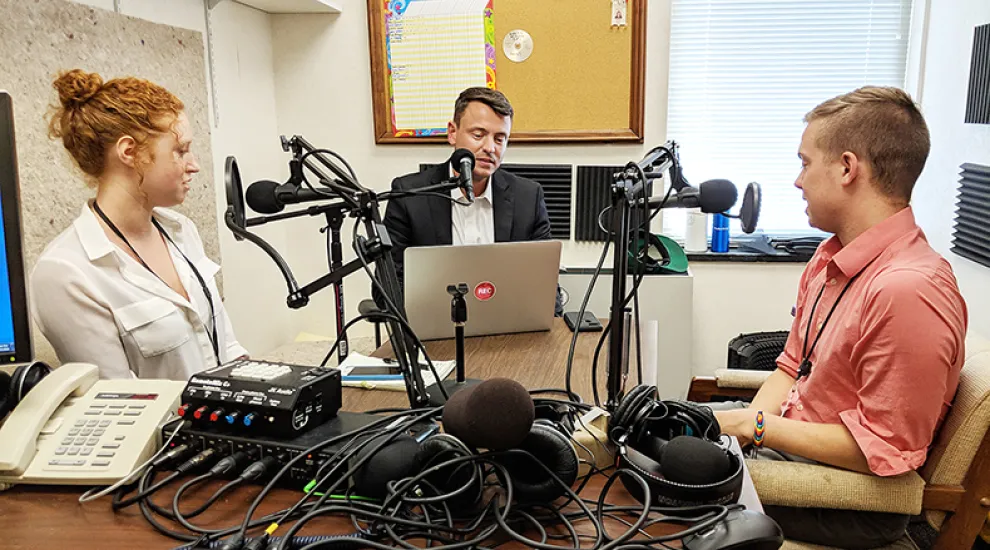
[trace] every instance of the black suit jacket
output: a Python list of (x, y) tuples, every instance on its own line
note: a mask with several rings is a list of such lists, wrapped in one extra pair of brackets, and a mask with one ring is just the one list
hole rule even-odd
[[(514, 242), (552, 239), (551, 228), (542, 188), (537, 182), (497, 169), (491, 177), (495, 242)], [(405, 248), (419, 246), (452, 245), (452, 202), (436, 194), (395, 199), (388, 202), (383, 222), (390, 236), (393, 246), (392, 252), (401, 288), (404, 275), (403, 259)], [(394, 179), (391, 186), (393, 191), (411, 191), (449, 179), (449, 162), (434, 168)], [(560, 304), (558, 295), (558, 314)]]

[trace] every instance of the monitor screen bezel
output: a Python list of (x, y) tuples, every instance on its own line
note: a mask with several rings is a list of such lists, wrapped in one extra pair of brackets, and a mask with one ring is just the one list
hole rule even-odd
[(30, 316), (22, 242), (21, 206), (12, 100), (9, 93), (0, 89), (0, 197), (7, 258), (11, 309), (14, 333), (14, 353), (0, 353), (0, 365), (32, 362), (34, 356), (31, 338)]

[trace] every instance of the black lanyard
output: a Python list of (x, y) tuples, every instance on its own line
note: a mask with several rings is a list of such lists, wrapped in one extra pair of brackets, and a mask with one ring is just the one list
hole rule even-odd
[[(199, 283), (203, 293), (209, 305), (210, 310), (212, 338), (207, 334), (214, 352), (217, 365), (221, 364), (219, 353), (215, 311), (212, 296), (204, 279), (199, 271), (191, 261), (172, 239), (156, 219), (152, 218), (152, 222), (161, 235), (178, 251), (191, 269)], [(108, 226), (124, 243), (129, 248), (141, 265), (168, 287), (169, 285), (145, 262), (123, 234), (117, 227), (94, 201), (93, 206), (94, 210)]]
[(808, 342), (810, 334), (810, 328), (813, 323), (815, 311), (827, 285), (827, 280), (822, 286), (817, 296), (810, 313), (806, 327), (805, 336), (802, 348), (803, 357), (798, 370), (797, 381), (803, 377), (810, 375), (812, 365), (810, 358), (818, 342), (838, 304), (844, 295), (848, 290), (859, 274), (858, 272), (856, 275), (850, 278), (842, 290), (823, 321), (809, 350), (808, 347)]

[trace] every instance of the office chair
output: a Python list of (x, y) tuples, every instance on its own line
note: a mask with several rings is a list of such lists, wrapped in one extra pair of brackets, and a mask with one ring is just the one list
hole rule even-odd
[[(918, 471), (887, 478), (863, 474), (826, 466), (799, 463), (747, 460), (747, 466), (761, 502), (766, 505), (856, 510), (921, 515), (937, 533), (933, 547), (937, 550), (957, 550), (971, 548), (990, 511), (990, 363), (990, 341), (970, 334), (966, 340), (966, 357), (953, 405), (936, 436), (925, 463)], [(751, 399), (770, 372), (720, 369), (711, 377), (694, 377), (688, 395), (688, 400), (706, 402), (715, 397)], [(807, 550), (828, 548), (794, 541), (785, 541), (784, 550)], [(902, 539), (900, 549), (907, 542)]]

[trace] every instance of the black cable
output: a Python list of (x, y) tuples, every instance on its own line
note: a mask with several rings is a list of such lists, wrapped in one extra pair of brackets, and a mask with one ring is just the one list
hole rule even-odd
[[(123, 499), (124, 492), (120, 492), (116, 493), (111, 504), (112, 509), (116, 511), (134, 504), (153, 494), (182, 475), (180, 472), (173, 472), (161, 480), (144, 490), (140, 490), (136, 495)], [(154, 470), (149, 468), (148, 473)]]
[(214, 477), (213, 473), (206, 473), (184, 483), (177, 491), (173, 497), (172, 506), (172, 510), (175, 520), (188, 530), (195, 532), (208, 533), (213, 531), (203, 529), (189, 522), (188, 518), (194, 517), (207, 509), (214, 503), (224, 494), (244, 483), (244, 479), (235, 479), (225, 484), (217, 490), (207, 499), (205, 503), (191, 513), (182, 513), (179, 509), (179, 501), (182, 494), (190, 487)]
[[(151, 500), (147, 496), (141, 498), (138, 502), (140, 511), (145, 520), (157, 531), (162, 534), (176, 540), (192, 542), (200, 539), (200, 537), (178, 532), (171, 529), (163, 525), (156, 520), (148, 504)], [(149, 468), (143, 475), (138, 485), (139, 492), (143, 492), (145, 485), (153, 479), (154, 472), (154, 468)]]
[[(329, 149), (321, 148), (317, 148), (306, 152), (300, 157), (298, 162), (305, 167), (305, 161), (307, 158), (316, 154), (327, 154), (331, 155), (341, 162), (346, 168), (354, 183), (360, 187), (356, 173), (344, 158), (337, 153)], [(353, 192), (357, 190), (349, 190)]]
[(586, 404), (583, 400), (580, 395), (572, 391), (567, 391), (566, 389), (554, 388), (539, 388), (537, 389), (532, 389), (528, 390), (530, 395), (547, 394), (561, 394), (567, 396), (570, 401), (563, 401), (560, 403), (566, 403), (570, 405), (585, 407), (585, 408), (590, 409), (590, 405)]
[[(427, 351), (425, 346), (400, 312), (400, 310), (388, 295), (380, 281), (376, 277), (369, 264), (358, 241), (358, 233), (359, 219), (355, 224), (353, 232), (352, 246), (364, 270), (373, 284), (378, 290), (388, 310), (392, 312), (401, 328), (406, 332), (405, 336), (412, 338), (416, 347), (421, 350), (431, 373), (436, 381), (436, 385), (445, 401), (450, 398)], [(413, 372), (408, 373), (415, 378), (420, 365), (414, 364), (409, 367)], [(401, 333), (398, 338), (405, 337)]]
[(339, 346), (341, 338), (345, 335), (347, 330), (356, 323), (362, 320), (374, 317), (381, 317), (394, 320), (398, 319), (395, 315), (385, 312), (374, 312), (376, 313), (360, 314), (358, 315), (346, 323), (342, 329), (328, 352), (318, 366), (324, 367), (333, 356)]
[(366, 411), (364, 411), (363, 414), (377, 415), (382, 414), (391, 414), (406, 413), (410, 410), (408, 407), (402, 408), (394, 408), (388, 407), (386, 408), (373, 409)]
[[(593, 275), (581, 303), (577, 316), (568, 352), (565, 371), (565, 391), (569, 394), (573, 394), (572, 385), (572, 378), (573, 362), (577, 340), (583, 320), (583, 318), (595, 284), (601, 272), (611, 244), (611, 240), (606, 240), (605, 244)], [(592, 383), (592, 387), (595, 394), (595, 402), (598, 406), (597, 391), (596, 384)]]
[(624, 469), (619, 469), (607, 479), (599, 495), (597, 504), (598, 518), (599, 522), (604, 526), (602, 514), (604, 504), (604, 500), (610, 488), (619, 477), (624, 475), (631, 478), (639, 484), (642, 491), (643, 504), (641, 513), (635, 523), (629, 527), (626, 532), (614, 539), (610, 539), (606, 531), (604, 537), (611, 541), (603, 547), (603, 550), (608, 550), (616, 547), (626, 540), (636, 535), (648, 519), (650, 511), (650, 507), (648, 503), (652, 502), (652, 492), (648, 483), (639, 475), (630, 470)]
[(238, 536), (242, 539), (245, 537), (251, 517), (260, 504), (285, 472), (289, 471), (294, 464), (308, 454), (317, 452), (325, 447), (354, 436), (366, 429), (370, 429), (393, 421), (392, 417), (385, 417), (367, 426), (353, 430), (329, 439), (315, 445), (298, 454), (293, 458), (277, 472), (254, 500), (245, 515), (244, 519), (238, 532)]
[(598, 362), (601, 350), (611, 329), (611, 323), (607, 323), (604, 328), (597, 344), (592, 358), (591, 369), (591, 375), (593, 398), (596, 406), (601, 406), (600, 395), (599, 395), (597, 379), (597, 372)]
[[(366, 430), (372, 429), (395, 421), (390, 417), (385, 417), (367, 426), (317, 444), (299, 454), (287, 463), (272, 479), (253, 502), (246, 515), (239, 534), (242, 538), (246, 535), (247, 525), (251, 516), (282, 475), (291, 469), (295, 462), (310, 454), (318, 452), (322, 448), (341, 440), (359, 435)], [(327, 489), (319, 502), (328, 498), (340, 483), (351, 478), (355, 472), (391, 441), (391, 437), (382, 441), (360, 460), (357, 461)], [(435, 414), (440, 408), (410, 411), (410, 415), (416, 414), (410, 420), (394, 428), (393, 438), (417, 422)], [(300, 507), (314, 493), (310, 492), (305, 495), (286, 512), (286, 516)], [(323, 477), (328, 478), (334, 474), (339, 466), (338, 463)], [(297, 530), (289, 533), (284, 536), (289, 539)], [(278, 524), (284, 522), (285, 518), (273, 522)], [(341, 507), (351, 509), (351, 507)]]
[(380, 198), (391, 201), (392, 200), (418, 196), (433, 196), (447, 200), (455, 204), (466, 206), (470, 206), (473, 204), (464, 200), (456, 199), (450, 195), (435, 191), (426, 191), (410, 190), (397, 192), (393, 191), (380, 195)]

